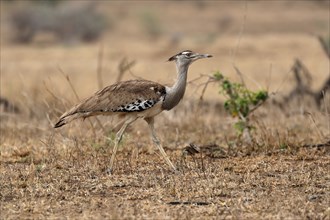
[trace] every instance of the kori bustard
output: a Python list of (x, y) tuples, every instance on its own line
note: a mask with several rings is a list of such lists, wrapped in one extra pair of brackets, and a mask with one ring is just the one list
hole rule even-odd
[(164, 110), (170, 110), (176, 106), (184, 96), (187, 80), (188, 66), (198, 59), (212, 57), (211, 55), (195, 53), (189, 50), (185, 50), (169, 58), (168, 61), (175, 61), (178, 75), (177, 79), (173, 86), (169, 87), (147, 80), (132, 80), (119, 82), (104, 88), (75, 106), (61, 116), (59, 120), (54, 127), (58, 128), (78, 118), (85, 118), (96, 115), (118, 115), (124, 118), (124, 123), (116, 135), (115, 144), (111, 158), (109, 169), (111, 173), (113, 167), (118, 145), (122, 138), (125, 129), (133, 122), (140, 118), (144, 119), (148, 124), (151, 132), (152, 140), (169, 166), (175, 171), (175, 167), (165, 152), (155, 131), (154, 126), (154, 117)]

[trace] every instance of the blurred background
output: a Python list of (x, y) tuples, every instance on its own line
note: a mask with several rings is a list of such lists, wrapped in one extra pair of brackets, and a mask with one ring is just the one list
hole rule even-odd
[[(78, 95), (82, 98), (88, 96), (100, 88), (116, 81), (140, 77), (171, 85), (176, 77), (174, 64), (165, 61), (171, 56), (182, 50), (189, 49), (197, 52), (213, 54), (213, 58), (197, 62), (192, 65), (189, 74), (190, 87), (187, 92), (188, 99), (200, 96), (201, 88), (196, 80), (201, 74), (212, 74), (218, 70), (233, 80), (240, 80), (234, 68), (238, 68), (243, 75), (249, 88), (264, 88), (271, 92), (286, 93), (292, 89), (294, 82), (293, 74), (289, 74), (296, 58), (301, 60), (311, 73), (313, 80), (310, 88), (318, 90), (329, 75), (329, 61), (317, 37), (322, 37), (329, 46), (329, 0), (297, 1), (153, 1), (76, 1), (53, 0), (27, 1), (3, 0), (1, 6), (1, 96), (28, 109), (53, 101), (52, 94), (71, 102), (75, 102), (75, 95), (64, 76), (68, 75)], [(218, 85), (209, 85), (205, 95), (206, 99), (219, 99)]]

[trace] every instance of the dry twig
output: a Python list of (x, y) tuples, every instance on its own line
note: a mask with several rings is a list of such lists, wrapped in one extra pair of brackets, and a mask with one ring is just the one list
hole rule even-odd
[[(68, 75), (64, 73), (64, 72), (58, 65), (58, 69), (62, 74), (67, 81), (70, 86), (70, 87), (72, 90), (78, 102), (79, 100), (80, 102), (80, 99), (70, 79)], [(90, 126), (91, 126), (94, 137), (96, 138), (96, 132), (94, 127), (93, 124), (90, 119), (87, 119), (90, 124)], [(99, 120), (96, 117), (96, 119), (99, 123), (100, 124)], [(101, 128), (104, 130), (103, 126), (101, 124)]]
[(104, 50), (104, 48), (103, 44), (101, 44), (99, 50), (98, 56), (97, 69), (97, 76), (98, 84), (98, 88), (101, 89), (103, 88), (102, 71), (102, 65)]
[(130, 70), (131, 67), (135, 65), (136, 61), (132, 60), (134, 61), (128, 61), (126, 57), (124, 57), (120, 62), (118, 66), (118, 73), (117, 77), (116, 82), (120, 82), (122, 79), (126, 71)]

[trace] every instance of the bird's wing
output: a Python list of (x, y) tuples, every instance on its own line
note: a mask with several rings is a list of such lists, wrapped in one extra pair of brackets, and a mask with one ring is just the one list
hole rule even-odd
[(63, 117), (77, 113), (81, 113), (122, 112), (128, 112), (143, 111), (153, 106), (162, 99), (164, 98), (166, 91), (164, 86), (154, 82), (145, 80), (130, 80), (116, 83), (101, 90), (97, 92), (92, 96), (84, 100), (80, 103), (61, 116)]

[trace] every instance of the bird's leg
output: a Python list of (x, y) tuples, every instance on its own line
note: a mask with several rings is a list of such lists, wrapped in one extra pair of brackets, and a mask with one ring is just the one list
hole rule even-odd
[(145, 118), (145, 119), (149, 126), (151, 132), (152, 138), (153, 141), (156, 146), (159, 150), (165, 160), (170, 167), (175, 171), (176, 171), (176, 169), (172, 162), (170, 160), (163, 148), (159, 140), (159, 139), (156, 134), (154, 126), (154, 118)]
[(126, 120), (118, 132), (117, 132), (115, 140), (115, 145), (113, 149), (113, 151), (110, 162), (109, 172), (111, 173), (112, 171), (115, 158), (118, 147), (119, 144), (125, 131), (129, 124), (130, 124), (136, 120), (138, 118), (134, 117), (131, 117)]

